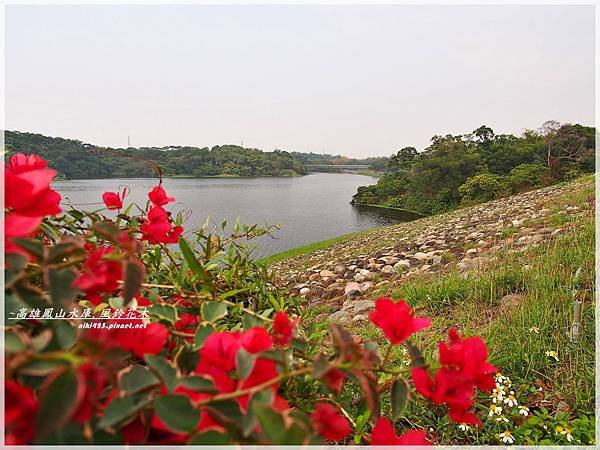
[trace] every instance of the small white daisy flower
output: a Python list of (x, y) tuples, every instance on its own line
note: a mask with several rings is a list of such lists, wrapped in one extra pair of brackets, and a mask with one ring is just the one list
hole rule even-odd
[(501, 416), (494, 419), (498, 422), (503, 422), (508, 423), (509, 421), (509, 419), (504, 416)]
[(538, 334), (540, 333), (540, 329), (537, 327), (531, 327), (527, 330), (531, 333), (534, 333)]
[(509, 395), (504, 399), (504, 403), (508, 405), (510, 407), (517, 406), (518, 404), (517, 400), (514, 395), (514, 391), (510, 391)]
[(490, 407), (489, 415), (490, 417), (496, 414), (501, 414), (503, 410), (502, 407), (495, 405), (492, 404)]
[(567, 428), (565, 430), (566, 437), (569, 443), (573, 441), (573, 437), (571, 433), (571, 429)]
[(530, 415), (529, 414), (529, 409), (528, 407), (524, 405), (520, 405), (519, 408), (519, 414), (526, 416)]
[(512, 444), (514, 443), (514, 439), (510, 431), (506, 430), (505, 431), (499, 434), (499, 436), (502, 441), (503, 442), (507, 444)]
[(458, 425), (458, 428), (462, 431), (467, 432), (471, 430), (471, 427), (469, 425), (462, 423)]
[(495, 374), (495, 380), (496, 382), (501, 384), (505, 382), (507, 378), (499, 372)]

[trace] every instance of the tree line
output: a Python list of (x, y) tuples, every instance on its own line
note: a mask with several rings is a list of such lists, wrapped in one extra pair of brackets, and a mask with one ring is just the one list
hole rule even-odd
[(491, 128), (484, 125), (467, 134), (457, 135), (433, 136), (430, 146), (420, 153), (413, 147), (404, 147), (389, 159), (387, 172), (375, 185), (359, 187), (352, 201), (357, 204), (374, 204), (406, 209), (425, 214), (444, 212), (458, 206), (480, 202), (574, 178), (584, 173), (592, 173), (595, 169), (595, 128), (574, 124), (561, 124), (555, 121), (547, 121), (537, 130), (527, 130), (520, 136), (509, 134), (495, 134)]
[(95, 146), (77, 140), (49, 137), (38, 134), (10, 131), (5, 132), (5, 145), (9, 155), (19, 152), (27, 154), (35, 153), (48, 160), (50, 166), (58, 171), (60, 175), (68, 179), (126, 177), (148, 177), (157, 176), (157, 165), (165, 176), (189, 176), (193, 177), (216, 176), (291, 176), (302, 175), (306, 173), (305, 165), (293, 157), (289, 152), (278, 150), (267, 152), (252, 148), (245, 148), (234, 145), (225, 145), (201, 148), (185, 146), (128, 148), (114, 148)]
[(187, 146), (124, 148), (101, 147), (76, 140), (57, 137), (49, 137), (33, 133), (13, 131), (5, 131), (5, 145), (8, 156), (21, 152), (26, 154), (35, 153), (49, 161), (50, 166), (58, 171), (60, 176), (69, 179), (135, 177), (149, 177), (156, 176), (159, 167), (164, 176), (206, 177), (211, 176), (243, 176), (247, 177), (268, 176), (296, 176), (308, 173), (307, 166), (323, 164), (341, 165), (350, 164), (368, 164), (371, 170), (385, 172), (389, 159), (385, 157), (371, 157), (363, 159), (357, 159), (339, 155), (276, 150), (269, 152), (254, 148), (246, 148), (235, 145), (223, 145), (203, 148)]

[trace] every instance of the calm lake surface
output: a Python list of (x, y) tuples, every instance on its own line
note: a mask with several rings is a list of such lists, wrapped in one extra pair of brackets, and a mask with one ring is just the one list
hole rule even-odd
[[(274, 238), (265, 237), (255, 240), (256, 248), (253, 252), (254, 257), (264, 257), (292, 248), (353, 232), (391, 224), (406, 220), (400, 212), (355, 206), (349, 203), (358, 186), (377, 183), (377, 178), (354, 174), (337, 174), (315, 173), (301, 177), (285, 178), (243, 178), (165, 179), (163, 185), (169, 195), (176, 198), (177, 202), (167, 205), (167, 209), (173, 212), (186, 210), (188, 215), (184, 227), (186, 233), (199, 228), (209, 217), (209, 224), (218, 225), (226, 219), (231, 226), (239, 216), (241, 223), (252, 224), (280, 224), (282, 228), (274, 233)], [(127, 186), (131, 191), (124, 204), (135, 202), (142, 207), (147, 200), (147, 192), (158, 183), (156, 179), (98, 179), (94, 180), (74, 180), (55, 182), (52, 187), (62, 194), (64, 206), (72, 205), (76, 208), (92, 210), (103, 208), (101, 193)]]

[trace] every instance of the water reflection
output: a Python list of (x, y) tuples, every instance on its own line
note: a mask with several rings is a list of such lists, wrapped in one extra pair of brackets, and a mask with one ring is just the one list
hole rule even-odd
[[(172, 211), (187, 210), (189, 215), (184, 227), (188, 231), (200, 227), (208, 217), (211, 224), (218, 225), (225, 219), (232, 225), (239, 216), (241, 223), (254, 224), (281, 224), (282, 228), (271, 238), (261, 239), (254, 254), (258, 257), (265, 256), (303, 245), (366, 229), (409, 220), (415, 218), (399, 211), (351, 205), (350, 201), (358, 186), (372, 184), (378, 181), (373, 177), (351, 174), (314, 173), (303, 177), (285, 178), (216, 178), (194, 179), (164, 179), (164, 186), (169, 194), (177, 199), (177, 203), (167, 206)], [(74, 180), (53, 183), (53, 187), (62, 194), (65, 202), (81, 208), (93, 209), (102, 207), (101, 196), (104, 191), (116, 191), (119, 187), (128, 186), (131, 191), (125, 202), (135, 202), (143, 207), (147, 200), (146, 194), (156, 183), (156, 179), (105, 179), (101, 180)]]

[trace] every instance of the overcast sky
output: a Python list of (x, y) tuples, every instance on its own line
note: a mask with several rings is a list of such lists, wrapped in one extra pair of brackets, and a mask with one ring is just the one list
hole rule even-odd
[(339, 153), (354, 156), (388, 155), (409, 144), (423, 150), (434, 134), (466, 133), (485, 123), (499, 133), (521, 133), (524, 128), (538, 128), (546, 119), (594, 125), (594, 11), (592, 6), (170, 6), (65, 6), (6, 6), (6, 129), (66, 137), (106, 146), (126, 146), (129, 134), (133, 146), (193, 145), (204, 146), (231, 143), (260, 148)]

